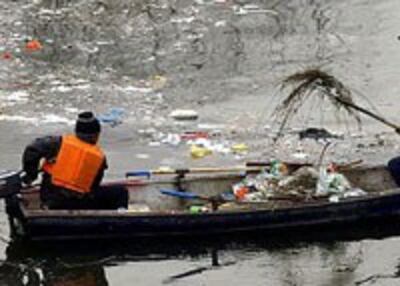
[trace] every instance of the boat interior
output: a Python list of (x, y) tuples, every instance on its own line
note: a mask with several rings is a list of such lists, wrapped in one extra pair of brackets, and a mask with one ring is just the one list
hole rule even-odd
[[(144, 178), (137, 178), (105, 183), (106, 184), (117, 184), (124, 185), (129, 193), (129, 208), (123, 211), (119, 210), (49, 210), (41, 204), (38, 189), (25, 190), (21, 195), (21, 207), (25, 215), (75, 215), (79, 214), (92, 215), (102, 214), (123, 216), (127, 215), (172, 214), (189, 213), (189, 210), (200, 210), (203, 205), (213, 212), (246, 211), (251, 210), (284, 208), (329, 202), (326, 198), (301, 200), (288, 198), (284, 198), (254, 202), (242, 202), (234, 199), (230, 200), (220, 200), (214, 205), (215, 201), (196, 198), (184, 198), (163, 194), (160, 190), (170, 190), (186, 192), (208, 198), (218, 198), (221, 194), (232, 192), (232, 186), (242, 180), (247, 174), (235, 173), (201, 174), (187, 174), (182, 178), (172, 175), (165, 175), (155, 176), (150, 179)], [(341, 173), (348, 179), (352, 186), (359, 188), (374, 196), (396, 190), (396, 185), (385, 166), (357, 166), (348, 169), (344, 169)], [(190, 208), (197, 205), (197, 209)]]

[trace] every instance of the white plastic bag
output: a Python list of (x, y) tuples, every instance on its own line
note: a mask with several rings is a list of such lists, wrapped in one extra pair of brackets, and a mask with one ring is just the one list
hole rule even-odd
[(320, 169), (319, 178), (317, 183), (317, 187), (316, 194), (318, 195), (322, 194), (337, 193), (343, 193), (346, 191), (351, 189), (351, 186), (349, 182), (346, 178), (346, 177), (339, 173), (335, 172), (328, 172), (325, 167)]

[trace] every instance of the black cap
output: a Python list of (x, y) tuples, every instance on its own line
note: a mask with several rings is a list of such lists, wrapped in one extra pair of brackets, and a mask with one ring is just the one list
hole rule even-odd
[(87, 134), (89, 135), (96, 134), (100, 133), (101, 130), (101, 126), (99, 120), (95, 117), (93, 113), (89, 111), (85, 111), (85, 112), (80, 113), (76, 122), (75, 129), (75, 133), (80, 134)]

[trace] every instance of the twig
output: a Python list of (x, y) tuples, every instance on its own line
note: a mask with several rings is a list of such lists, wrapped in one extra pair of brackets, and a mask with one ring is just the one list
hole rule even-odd
[(300, 109), (312, 95), (317, 95), (328, 100), (335, 107), (336, 111), (345, 110), (350, 117), (356, 120), (359, 126), (361, 125), (361, 119), (359, 113), (366, 115), (384, 124), (389, 127), (394, 129), (396, 133), (400, 134), (400, 126), (389, 121), (377, 114), (367, 109), (356, 104), (353, 99), (351, 91), (341, 83), (338, 79), (331, 75), (316, 68), (317, 69), (308, 69), (304, 71), (293, 74), (284, 79), (281, 85), (281, 90), (292, 84), (294, 87), (289, 94), (275, 110), (273, 116), (282, 116), (282, 121), (279, 129), (278, 136), (281, 135), (282, 131), (294, 117)]
[(317, 166), (318, 170), (320, 169), (325, 155), (327, 150), (331, 143), (332, 142), (327, 142), (324, 146), (319, 157), (318, 164)]
[(362, 280), (358, 281), (355, 282), (355, 285), (361, 285), (370, 281), (374, 281), (378, 279), (393, 278), (398, 278), (397, 275), (391, 274), (377, 274), (370, 276)]

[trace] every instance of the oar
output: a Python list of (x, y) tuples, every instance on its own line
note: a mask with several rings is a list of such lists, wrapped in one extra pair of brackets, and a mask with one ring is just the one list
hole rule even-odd
[(163, 194), (183, 199), (194, 200), (196, 200), (194, 199), (206, 201), (211, 203), (212, 209), (213, 211), (217, 210), (219, 205), (223, 203), (228, 202), (236, 201), (235, 199), (231, 199), (231, 200), (224, 198), (221, 196), (202, 196), (198, 194), (193, 193), (184, 191), (180, 191), (163, 189), (159, 191)]
[(261, 167), (263, 166), (245, 167), (237, 166), (239, 167), (204, 167), (198, 168), (176, 169), (163, 168), (152, 170), (142, 170), (130, 171), (126, 173), (126, 177), (141, 176), (150, 178), (153, 175), (174, 175), (172, 174), (180, 175), (184, 175), (189, 173), (193, 174), (208, 173), (218, 173), (241, 172), (258, 172), (265, 168)]
[(162, 193), (162, 194), (180, 198), (185, 199), (193, 200), (196, 199), (208, 201), (214, 200), (216, 199), (212, 197), (202, 196), (201, 195), (190, 192), (187, 192), (172, 190), (163, 189), (159, 191)]

